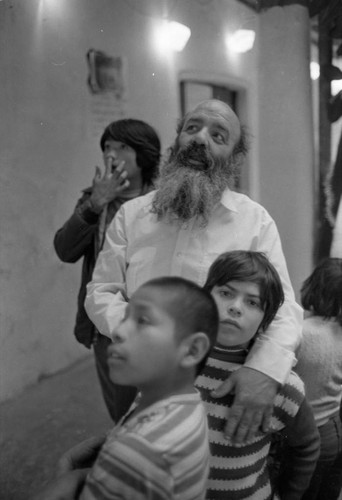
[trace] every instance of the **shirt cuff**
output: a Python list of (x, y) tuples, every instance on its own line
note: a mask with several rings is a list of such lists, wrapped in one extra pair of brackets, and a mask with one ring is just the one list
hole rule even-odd
[(295, 354), (291, 351), (268, 339), (256, 339), (256, 340), (243, 366), (259, 371), (272, 378), (281, 384), (283, 384), (287, 379), (293, 366), (295, 365), (296, 361)]

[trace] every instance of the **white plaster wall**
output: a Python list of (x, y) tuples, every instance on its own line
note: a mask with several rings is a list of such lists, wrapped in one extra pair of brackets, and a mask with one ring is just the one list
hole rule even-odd
[[(80, 277), (80, 263), (70, 265), (59, 262), (53, 248), (53, 235), (71, 213), (81, 189), (91, 183), (95, 164), (101, 164), (100, 150), (96, 141), (89, 137), (87, 104), (88, 100), (86, 53), (91, 47), (128, 59), (128, 98), (127, 115), (145, 119), (159, 130), (164, 148), (171, 142), (179, 115), (178, 74), (183, 71), (194, 71), (202, 77), (214, 80), (236, 79), (248, 87), (254, 87), (253, 52), (235, 60), (227, 55), (224, 43), (225, 33), (238, 27), (256, 25), (256, 16), (242, 4), (220, 0), (206, 3), (194, 0), (178, 3), (172, 14), (173, 19), (191, 26), (192, 36), (184, 52), (170, 57), (158, 53), (153, 44), (151, 33), (161, 15), (166, 12), (167, 2), (148, 0), (113, 1), (108, 0), (1, 0), (0, 5), (0, 55), (1, 81), (0, 104), (0, 131), (1, 193), (0, 200), (1, 240), (0, 267), (2, 288), (0, 310), (1, 361), (0, 366), (0, 401), (12, 397), (40, 378), (64, 368), (89, 352), (77, 343), (72, 333), (76, 311), (76, 298)], [(252, 122), (249, 106), (244, 115)]]
[[(310, 161), (310, 128), (300, 135), (291, 131), (292, 121), (289, 105), (299, 106), (300, 91), (293, 105), (291, 86), (282, 86), (277, 95), (286, 112), (278, 116), (275, 95), (267, 85), (274, 69), (279, 67), (279, 56), (284, 52), (282, 63), (291, 64), (289, 49), (284, 43), (286, 30), (294, 37), (293, 17), (285, 18), (278, 43), (271, 11), (262, 17), (263, 37), (259, 31), (260, 17), (241, 3), (223, 0), (189, 0), (181, 2), (151, 0), (1, 0), (0, 5), (0, 142), (1, 187), (0, 206), (1, 235), (0, 268), (1, 277), (0, 328), (1, 355), (0, 372), (0, 401), (12, 397), (40, 378), (64, 368), (89, 352), (72, 337), (81, 264), (64, 264), (59, 261), (53, 249), (53, 235), (71, 213), (82, 188), (90, 185), (96, 164), (101, 164), (100, 150), (96, 140), (89, 135), (89, 125), (86, 53), (91, 48), (126, 57), (128, 62), (128, 94), (127, 115), (145, 120), (159, 130), (164, 150), (171, 142), (180, 110), (178, 79), (185, 74), (220, 84), (225, 83), (244, 89), (244, 99), (240, 110), (243, 121), (249, 126), (253, 140), (249, 160), (249, 191), (253, 198), (265, 205), (274, 217), (285, 240), (284, 248), (293, 281), (311, 250), (310, 225), (303, 231), (303, 218), (310, 214), (312, 202), (310, 169), (288, 168), (288, 157), (280, 146), (291, 138), (291, 153), (298, 155), (304, 142), (303, 156), (306, 164)], [(173, 18), (190, 26), (193, 34), (185, 50), (172, 56), (159, 53), (153, 43), (152, 31), (169, 8)], [(227, 54), (224, 36), (238, 28), (253, 28), (257, 34), (255, 49), (241, 56)], [(305, 198), (304, 215), (296, 222), (297, 210), (303, 205), (299, 194)], [(309, 126), (307, 103), (303, 102), (305, 128)]]

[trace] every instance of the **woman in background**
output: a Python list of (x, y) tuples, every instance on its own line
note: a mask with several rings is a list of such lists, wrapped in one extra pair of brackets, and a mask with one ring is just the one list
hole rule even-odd
[(129, 407), (136, 392), (135, 388), (128, 389), (115, 384), (110, 380), (107, 359), (107, 348), (111, 342), (109, 338), (99, 333), (89, 318), (84, 308), (84, 301), (86, 294), (86, 285), (91, 279), (97, 257), (102, 248), (107, 228), (122, 204), (153, 189), (154, 182), (158, 174), (161, 147), (159, 138), (153, 127), (143, 121), (129, 118), (110, 123), (105, 129), (99, 141), (103, 156), (104, 173), (97, 166), (91, 188), (84, 189), (72, 214), (54, 236), (54, 245), (57, 255), (63, 262), (74, 263), (83, 260), (80, 290), (78, 296), (78, 307), (74, 332), (77, 340), (88, 348), (93, 348), (97, 371), (105, 403), (113, 421), (117, 422)]

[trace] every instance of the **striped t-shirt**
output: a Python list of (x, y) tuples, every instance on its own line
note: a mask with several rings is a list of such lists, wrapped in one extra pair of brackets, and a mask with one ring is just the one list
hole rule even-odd
[(192, 394), (178, 395), (167, 398), (132, 416), (122, 420), (109, 434), (87, 479), (80, 500), (112, 500), (116, 499), (135, 500), (203, 500), (205, 496), (209, 466), (209, 446), (207, 420), (205, 410), (198, 392)]
[[(223, 432), (227, 416), (227, 407), (232, 403), (232, 397), (214, 398), (210, 396), (210, 392), (219, 386), (221, 381), (226, 380), (231, 373), (242, 366), (248, 351), (238, 351), (227, 348), (216, 346), (211, 353), (203, 372), (196, 380), (196, 386), (200, 391), (206, 407), (208, 416), (211, 459), (207, 494), (206, 498), (210, 500), (240, 500), (244, 499), (253, 500), (268, 500), (272, 498), (271, 485), (267, 465), (267, 459), (271, 442), (271, 434), (258, 435), (248, 444), (231, 446), (224, 436)], [(302, 380), (292, 371), (287, 381), (277, 394), (274, 406), (274, 411), (271, 420), (271, 432), (279, 431), (292, 422), (297, 413), (304, 398), (304, 386)]]

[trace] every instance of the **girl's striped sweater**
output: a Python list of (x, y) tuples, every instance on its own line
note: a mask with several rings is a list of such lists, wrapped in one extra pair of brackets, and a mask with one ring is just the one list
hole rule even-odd
[[(196, 386), (200, 391), (206, 406), (208, 418), (211, 459), (209, 482), (206, 499), (221, 499), (238, 500), (242, 499), (257, 500), (267, 500), (272, 498), (272, 494), (267, 462), (271, 441), (271, 434), (261, 434), (255, 437), (253, 441), (246, 445), (236, 446), (231, 446), (224, 436), (223, 431), (227, 416), (227, 405), (230, 406), (231, 398), (212, 398), (209, 393), (243, 364), (248, 354), (248, 350), (237, 350), (216, 346), (213, 350), (202, 373), (196, 380)], [(280, 431), (292, 423), (304, 399), (304, 389), (303, 382), (295, 373), (291, 372), (286, 384), (282, 387), (276, 397), (271, 424), (272, 432)]]

